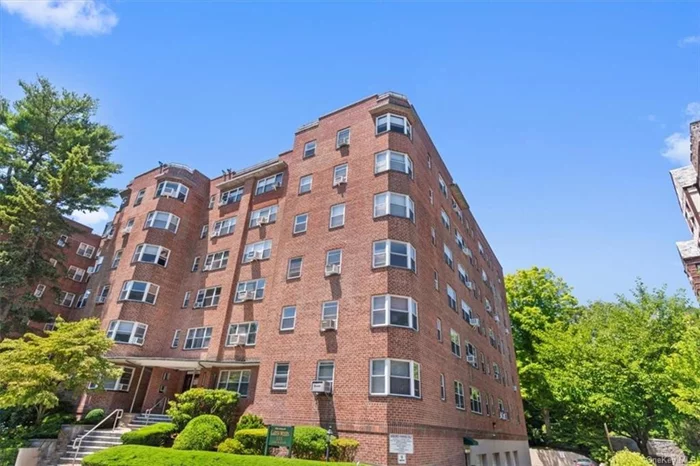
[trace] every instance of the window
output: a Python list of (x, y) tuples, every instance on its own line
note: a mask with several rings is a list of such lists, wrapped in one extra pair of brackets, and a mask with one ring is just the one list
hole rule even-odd
[(474, 367), (478, 368), (477, 355), (477, 351), (476, 347), (472, 344), (468, 342), (467, 342), (465, 346), (466, 352), (467, 361)]
[(186, 201), (189, 190), (190, 189), (180, 183), (169, 181), (163, 181), (158, 184), (156, 192), (156, 197), (168, 197), (175, 198), (184, 202)]
[(194, 308), (214, 307), (218, 305), (220, 298), (221, 291), (221, 287), (217, 286), (198, 290), (196, 298), (194, 305)]
[(296, 306), (287, 306), (282, 309), (281, 322), (280, 326), (280, 330), (284, 331), (289, 330), (293, 330), (295, 326), (296, 310)]
[(316, 380), (321, 381), (327, 381), (333, 383), (334, 379), (334, 361), (319, 361), (317, 367)]
[(75, 298), (75, 294), (69, 292), (61, 291), (58, 302), (61, 306), (68, 307), (72, 307)]
[(481, 243), (479, 241), (478, 243), (478, 250), (481, 255), (484, 255), (485, 252), (483, 247)]
[(105, 303), (110, 289), (110, 285), (104, 285), (101, 290), (99, 294), (96, 298), (96, 303), (101, 304), (101, 303)]
[(459, 279), (463, 284), (469, 288), (471, 288), (471, 286), (468, 275), (466, 271), (461, 264), (458, 264), (458, 273)]
[(442, 323), (441, 319), (438, 318), (436, 322), (437, 336), (438, 341), (441, 342), (442, 340)]
[(466, 302), (462, 300), (461, 303), (462, 318), (466, 321), (469, 322), (470, 318), (471, 320), (472, 311), (470, 307)]
[(191, 270), (192, 272), (196, 272), (198, 270), (200, 262), (200, 256), (196, 256), (193, 261), (192, 267)]
[(428, 190), (429, 196), (429, 200), (431, 205), (434, 205), (434, 193), (432, 189), (430, 189)]
[[(108, 379), (104, 381), (104, 389), (107, 391), (121, 391), (128, 392), (130, 388), (130, 384), (133, 377), (134, 369), (130, 367), (122, 367), (122, 373), (118, 378), (114, 379)], [(87, 387), (90, 389), (94, 389), (98, 387), (97, 384), (91, 384)]]
[(212, 332), (212, 327), (202, 327), (198, 328), (194, 328), (188, 329), (184, 346), (184, 349), (204, 349), (208, 348), (210, 343)]
[(206, 238), (208, 234), (208, 225), (203, 225), (201, 229), (199, 238), (202, 239)]
[(45, 292), (46, 286), (42, 284), (38, 284), (34, 292), (34, 296), (37, 298), (41, 298)]
[(341, 270), (342, 258), (342, 249), (334, 249), (336, 250), (331, 250), (327, 252), (326, 261), (326, 274), (328, 275), (330, 271), (332, 273), (335, 269), (339, 274)]
[(345, 222), (345, 204), (338, 204), (331, 207), (330, 212), (330, 221), (329, 228), (335, 228), (343, 226)]
[(455, 402), (457, 409), (464, 410), (465, 408), (464, 389), (462, 383), (458, 381), (454, 381), (455, 397)]
[(316, 153), (316, 147), (317, 145), (315, 140), (313, 140), (305, 143), (304, 148), (303, 158), (313, 157)]
[(450, 329), (450, 333), (451, 349), (452, 352), (456, 357), (461, 358), (461, 348), (460, 337), (458, 333), (452, 329)]
[(238, 335), (245, 337), (245, 346), (252, 346), (256, 344), (256, 340), (258, 327), (258, 322), (246, 322), (242, 323), (229, 325), (226, 343), (226, 346), (233, 346), (234, 337)]
[(211, 197), (210, 195), (208, 207), (210, 210), (213, 209), (216, 200), (216, 196), (214, 195), (212, 195)]
[(416, 251), (411, 244), (392, 240), (387, 240), (383, 241), (378, 241), (373, 244), (373, 268), (389, 266), (409, 269), (416, 272)]
[(171, 348), (177, 348), (179, 345), (180, 339), (180, 335), (181, 331), (178, 329), (179, 330), (175, 330), (171, 344)]
[[(114, 227), (113, 222), (107, 222), (103, 230), (102, 237), (103, 238), (111, 239), (113, 237), (114, 233)], [(63, 247), (64, 246), (60, 244), (60, 239), (59, 241), (59, 246)]]
[(427, 155), (427, 165), (430, 170), (432, 167), (432, 157), (429, 155)]
[(87, 289), (83, 294), (79, 296), (76, 306), (76, 308), (84, 308), (86, 305), (91, 293), (91, 290)]
[(167, 264), (170, 252), (171, 251), (161, 246), (146, 244), (139, 244), (136, 248), (132, 261), (135, 262), (140, 262), (156, 264), (165, 267)]
[(445, 379), (444, 374), (440, 373), (440, 397), (442, 401), (446, 401), (446, 392)]
[(235, 203), (240, 201), (244, 192), (244, 187), (238, 187), (233, 189), (226, 191), (220, 193), (219, 205), (226, 205)]
[(234, 302), (239, 303), (248, 300), (259, 300), (263, 299), (264, 295), (265, 283), (266, 285), (265, 279), (258, 279), (238, 283), (237, 287), (236, 296)]
[(129, 233), (133, 230), (133, 227), (135, 222), (135, 218), (129, 218), (126, 223), (122, 231), (124, 234)]
[(135, 206), (139, 206), (142, 202), (143, 199), (145, 195), (145, 189), (142, 189), (138, 191), (138, 192), (133, 205)]
[(447, 265), (452, 269), (454, 268), (453, 259), (453, 255), (452, 251), (448, 248), (446, 244), (445, 243), (443, 248), (444, 256), (444, 260)]
[(438, 174), (438, 178), (439, 188), (444, 197), (447, 198), (447, 186), (445, 182), (440, 174)]
[(281, 188), (283, 184), (283, 173), (279, 173), (263, 179), (259, 180), (257, 184), (255, 194), (258, 195), (266, 193)]
[(289, 363), (275, 363), (274, 370), (273, 378), (273, 382), (272, 386), (273, 390), (286, 390), (288, 386), (290, 366)]
[(92, 246), (81, 242), (76, 253), (81, 256), (88, 258), (92, 258), (93, 255), (96, 249)]
[(473, 387), (470, 387), (470, 401), (471, 411), (478, 414), (482, 414), (482, 408), (481, 395), (479, 390)]
[(466, 245), (463, 238), (461, 234), (458, 230), (455, 229), (455, 241), (457, 244), (459, 248), (463, 250)]
[(375, 154), (375, 174), (376, 174), (386, 171), (396, 171), (408, 174), (409, 176), (413, 177), (413, 164), (408, 155), (399, 152), (389, 151), (386, 151)]
[(392, 359), (378, 359), (370, 361), (371, 368), (370, 375), (370, 395), (392, 395), (401, 396), (420, 397), (420, 364), (413, 361), (398, 360)]
[(217, 385), (217, 389), (222, 389), (234, 391), (244, 398), (248, 396), (251, 372), (250, 370), (224, 370), (219, 372), (219, 377)]
[(278, 209), (277, 205), (266, 207), (252, 212), (249, 223), (249, 227), (252, 228), (260, 226), (261, 224), (274, 223), (276, 220)]
[(302, 194), (306, 193), (311, 192), (312, 186), (312, 182), (313, 180), (312, 175), (307, 175), (300, 178), (299, 189), (298, 194)]
[(191, 293), (190, 291), (186, 291), (183, 299), (182, 308), (186, 308), (188, 307), (190, 302)]
[(260, 260), (269, 259), (271, 255), (272, 240), (266, 240), (246, 245), (244, 249), (243, 259), (242, 263), (247, 263), (251, 262), (255, 260)]
[(347, 182), (348, 176), (348, 165), (346, 164), (335, 166), (334, 170), (333, 187)]
[(120, 262), (123, 252), (123, 250), (116, 250), (114, 254), (112, 263), (111, 268), (113, 269), (117, 268)]
[(434, 286), (435, 290), (439, 290), (439, 275), (437, 271), (435, 269), (434, 274)]
[(340, 147), (349, 145), (350, 139), (350, 128), (346, 128), (337, 132), (336, 143), (336, 148), (340, 148)]
[(301, 277), (302, 269), (303, 258), (299, 257), (295, 258), (291, 258), (288, 262), (287, 279), (295, 279)]
[(49, 262), (51, 266), (55, 268), (57, 265), (57, 260), (53, 258), (49, 259)]
[(445, 211), (441, 209), (441, 220), (444, 227), (449, 231), (450, 229), (450, 221), (449, 217)]
[(330, 301), (322, 303), (322, 313), (321, 318), (322, 320), (331, 319), (336, 319), (337, 321), (338, 315), (339, 305), (338, 301)]
[(303, 214), (296, 215), (294, 219), (293, 233), (296, 234), (302, 233), (307, 231), (308, 215), (307, 213)]
[(148, 214), (145, 225), (146, 228), (151, 228), (166, 229), (176, 234), (180, 221), (180, 218), (173, 214), (167, 212), (157, 211), (153, 211)]
[(68, 278), (69, 278), (74, 281), (78, 282), (82, 282), (83, 279), (85, 274), (85, 270), (77, 267), (75, 266), (70, 266), (68, 270)]
[(415, 222), (415, 214), (414, 203), (410, 196), (388, 192), (387, 192), (374, 195), (374, 218), (389, 215), (408, 218)]
[(500, 399), (498, 399), (498, 405), (500, 417), (503, 419), (507, 419), (507, 411), (505, 408), (503, 401)]
[(135, 281), (125, 281), (119, 297), (119, 301), (136, 301), (145, 302), (151, 304), (155, 304), (157, 295), (159, 290), (159, 286), (149, 282)]
[(482, 269), (482, 279), (485, 283), (488, 282), (488, 277), (484, 269)]
[(118, 211), (120, 211), (123, 209), (128, 205), (130, 197), (127, 193), (126, 195), (121, 196), (121, 201)]
[(114, 320), (110, 322), (107, 333), (108, 337), (116, 342), (137, 345), (143, 345), (148, 325), (137, 322), (117, 320)]
[(455, 290), (448, 284), (446, 287), (448, 300), (448, 304), (451, 309), (456, 310), (456, 305), (457, 299)]
[(490, 314), (492, 313), (492, 308), (489, 300), (486, 298), (484, 301), (484, 306), (487, 312)]
[(436, 231), (434, 227), (431, 227), (431, 241), (433, 246), (436, 246)]
[(495, 380), (500, 380), (501, 373), (500, 372), (500, 368), (497, 363), (493, 363), (493, 368), (494, 376)]
[(224, 219), (215, 222), (213, 226), (211, 236), (215, 237), (227, 235), (233, 233), (235, 229), (237, 217), (232, 217)]
[(406, 117), (388, 113), (376, 118), (376, 134), (378, 135), (388, 131), (402, 133), (412, 138), (412, 126)]
[(57, 241), (57, 245), (62, 248), (66, 246), (68, 241), (68, 236), (66, 235), (61, 235)]
[(55, 320), (52, 318), (50, 321), (45, 323), (43, 329), (44, 332), (51, 331), (55, 330), (56, 327)]
[(416, 301), (408, 297), (388, 295), (372, 296), (372, 326), (394, 326), (410, 328), (418, 330), (417, 305)]
[(208, 254), (205, 260), (203, 271), (208, 271), (222, 269), (226, 267), (228, 263), (229, 255), (229, 251), (227, 250)]

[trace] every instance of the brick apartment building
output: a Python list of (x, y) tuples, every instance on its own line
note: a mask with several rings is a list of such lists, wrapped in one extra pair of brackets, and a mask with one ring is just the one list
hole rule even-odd
[(671, 178), (676, 192), (680, 207), (692, 235), (692, 239), (676, 243), (686, 273), (696, 296), (700, 298), (700, 188), (698, 176), (700, 172), (700, 120), (690, 124), (691, 165), (671, 170)]
[(90, 279), (90, 299), (80, 314), (99, 316), (108, 335), (117, 341), (109, 357), (125, 369), (120, 379), (109, 382), (107, 392), (88, 394), (85, 406), (141, 412), (156, 406), (158, 411), (174, 395), (195, 386), (237, 390), (242, 396), (241, 409), (263, 416), (265, 422), (283, 425), (319, 425), (362, 442), (358, 459), (380, 465), (398, 464), (397, 454), (390, 452), (390, 434), (413, 434), (414, 452), (406, 457), (409, 465), (465, 465), (465, 448), (472, 466), (529, 466), (528, 448), (501, 266), (479, 228), (459, 187), (455, 184), (414, 109), (404, 96), (389, 93), (371, 96), (323, 116), (296, 131), (293, 148), (271, 160), (212, 179), (180, 164), (164, 164), (136, 177), (123, 192), (121, 207), (105, 230), (101, 244), (102, 267)]

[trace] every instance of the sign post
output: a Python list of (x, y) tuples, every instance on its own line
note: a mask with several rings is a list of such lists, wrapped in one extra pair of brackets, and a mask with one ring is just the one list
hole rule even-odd
[(267, 456), (269, 451), (269, 447), (287, 447), (288, 451), (288, 457), (291, 458), (294, 432), (294, 426), (274, 426), (269, 426), (266, 440), (264, 456)]

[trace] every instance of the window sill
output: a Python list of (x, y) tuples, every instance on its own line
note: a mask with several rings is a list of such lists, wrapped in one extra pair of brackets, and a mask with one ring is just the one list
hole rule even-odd
[(422, 400), (422, 397), (417, 397), (412, 395), (392, 394), (374, 394), (370, 393), (369, 396), (372, 397), (391, 397), (406, 398), (418, 400)]

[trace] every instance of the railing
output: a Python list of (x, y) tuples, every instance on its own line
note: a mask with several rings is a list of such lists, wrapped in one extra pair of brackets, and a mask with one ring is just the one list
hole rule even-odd
[(113, 411), (101, 421), (86, 433), (81, 436), (76, 438), (73, 443), (73, 449), (75, 450), (74, 459), (76, 461), (83, 440), (94, 431), (104, 424), (111, 418), (114, 417), (113, 421), (112, 430), (114, 430), (118, 424), (120, 419), (123, 417), (124, 411), (123, 409), (116, 409)]
[(162, 403), (163, 403), (161, 414), (163, 414), (166, 406), (168, 398), (164, 397), (160, 399), (149, 409), (145, 411), (145, 420), (147, 424), (149, 419), (149, 418), (153, 411)]

